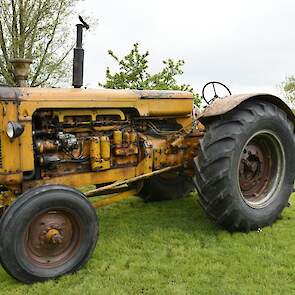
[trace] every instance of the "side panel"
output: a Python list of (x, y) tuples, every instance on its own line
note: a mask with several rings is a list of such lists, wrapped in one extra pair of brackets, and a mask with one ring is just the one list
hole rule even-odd
[(1, 173), (15, 173), (21, 171), (20, 154), (20, 138), (11, 139), (7, 136), (6, 131), (7, 125), (9, 121), (18, 121), (17, 110), (17, 103), (12, 101), (8, 101), (1, 104), (0, 110), (1, 114), (0, 113), (1, 123), (1, 150), (2, 166)]
[(192, 111), (193, 101), (190, 99), (149, 99), (151, 100), (122, 101), (109, 101), (105, 100), (97, 101), (82, 100), (78, 101), (61, 100), (41, 101), (27, 101), (23, 100), (19, 106), (19, 110), (21, 118), (25, 115), (32, 116), (37, 109), (52, 108), (56, 109), (61, 108), (73, 108), (77, 109), (90, 108), (104, 108), (111, 109), (109, 108), (122, 109), (131, 108), (136, 109), (141, 116), (190, 116)]
[(19, 121), (24, 127), (24, 131), (22, 135), (20, 137), (20, 151), (21, 159), (20, 157), (21, 166), (21, 170), (24, 171), (30, 171), (34, 170), (34, 155), (32, 137), (32, 122), (31, 118), (30, 118), (23, 120), (19, 120)]

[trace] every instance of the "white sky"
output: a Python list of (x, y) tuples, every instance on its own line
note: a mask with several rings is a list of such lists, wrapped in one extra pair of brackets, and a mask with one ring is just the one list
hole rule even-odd
[(129, 52), (133, 43), (139, 42), (142, 51), (149, 50), (151, 71), (158, 71), (162, 66), (162, 59), (185, 59), (184, 76), (178, 81), (191, 84), (199, 93), (206, 81), (215, 80), (221, 81), (229, 86), (233, 93), (252, 92), (266, 92), (278, 94), (277, 85), (284, 80), (286, 76), (295, 73), (295, 0), (289, 0), (221, 0), (184, 0), (180, 1), (156, 0), (143, 1), (129, 0), (120, 1), (110, 0), (105, 1), (85, 0), (81, 8), (85, 10), (83, 15), (92, 16), (98, 19), (99, 25), (85, 35), (84, 46), (86, 51), (85, 62), (85, 86), (96, 87), (98, 81), (104, 82), (106, 66), (116, 69), (112, 60), (107, 54), (107, 50), (111, 49), (121, 57)]

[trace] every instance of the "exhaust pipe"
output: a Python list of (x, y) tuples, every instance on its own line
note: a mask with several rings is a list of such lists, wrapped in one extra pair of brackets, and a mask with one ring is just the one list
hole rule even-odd
[(74, 86), (74, 88), (81, 88), (83, 85), (83, 81), (84, 61), (84, 50), (82, 46), (83, 40), (83, 31), (84, 27), (87, 31), (89, 29), (89, 25), (83, 20), (81, 16), (79, 16), (80, 23), (76, 25), (77, 29), (76, 46), (74, 49), (73, 68), (73, 75), (72, 86)]

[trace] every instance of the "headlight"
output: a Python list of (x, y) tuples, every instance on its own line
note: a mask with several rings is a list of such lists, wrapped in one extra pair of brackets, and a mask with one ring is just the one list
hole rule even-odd
[(13, 138), (15, 138), (19, 136), (23, 133), (24, 129), (24, 128), (20, 123), (16, 122), (13, 122), (9, 121), (7, 127), (6, 132), (8, 137), (12, 139)]

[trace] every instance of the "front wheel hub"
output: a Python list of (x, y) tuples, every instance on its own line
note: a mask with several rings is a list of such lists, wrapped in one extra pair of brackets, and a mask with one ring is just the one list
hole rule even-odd
[(46, 233), (45, 238), (46, 243), (51, 244), (62, 244), (64, 238), (60, 231), (54, 228), (50, 228)]
[(32, 221), (28, 229), (25, 245), (28, 256), (32, 262), (40, 264), (49, 268), (52, 265), (60, 265), (67, 261), (75, 252), (79, 243), (79, 227), (74, 217), (70, 214), (64, 211), (49, 211), (38, 216)]

